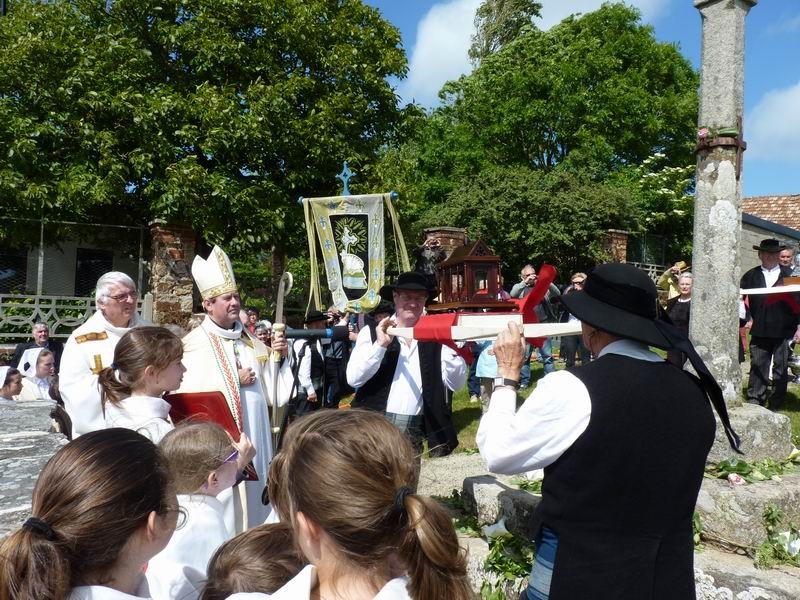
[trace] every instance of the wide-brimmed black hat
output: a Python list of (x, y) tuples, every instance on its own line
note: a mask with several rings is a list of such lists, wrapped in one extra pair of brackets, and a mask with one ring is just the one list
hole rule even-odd
[(307, 324), (318, 321), (326, 321), (329, 317), (327, 315), (318, 310), (311, 310), (306, 316), (303, 322), (305, 324)]
[(646, 273), (630, 264), (618, 263), (609, 263), (597, 267), (586, 279), (583, 290), (561, 295), (561, 301), (572, 315), (591, 326), (616, 336), (642, 342), (649, 345), (668, 350), (674, 349), (685, 353), (700, 379), (702, 388), (719, 416), (731, 447), (739, 453), (740, 439), (731, 426), (721, 388), (686, 335), (674, 326), (658, 304), (658, 294), (654, 283)]
[(427, 292), (430, 299), (435, 294), (435, 290), (431, 288), (425, 275), (415, 271), (401, 273), (393, 285), (388, 284), (383, 286), (380, 290), (380, 296), (385, 300), (389, 302), (393, 302), (393, 291), (423, 291)]
[(758, 246), (753, 245), (753, 249), (760, 251), (769, 252), (779, 252), (782, 250), (787, 248), (787, 245), (774, 238), (768, 238), (762, 240)]
[(614, 335), (639, 341), (649, 345), (668, 350), (674, 347), (673, 342), (665, 337), (656, 322), (659, 318), (658, 294), (655, 284), (645, 272), (629, 264), (619, 263), (609, 263), (597, 267), (587, 278), (582, 291), (575, 291), (560, 297), (569, 312), (583, 322)]

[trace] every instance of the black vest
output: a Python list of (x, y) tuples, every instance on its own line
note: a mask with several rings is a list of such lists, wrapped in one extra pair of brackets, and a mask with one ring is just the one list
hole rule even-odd
[[(324, 385), (325, 369), (324, 360), (316, 346), (316, 341), (312, 340), (304, 344), (297, 356), (298, 365), (304, 354), (308, 353), (311, 362), (310, 367), (310, 374), (312, 383), (319, 402), (324, 401)], [(305, 389), (299, 389), (297, 395), (305, 396)]]
[[(778, 300), (778, 296), (762, 295), (750, 295), (749, 300), (749, 307), (753, 322), (750, 332), (752, 337), (761, 337), (783, 339), (788, 339), (792, 337), (798, 324), (798, 315), (794, 313), (791, 304), (784, 299)], [(752, 288), (766, 287), (766, 281), (760, 267), (756, 267), (746, 272), (741, 280), (741, 287), (745, 289)], [(775, 285), (782, 285), (784, 277), (791, 276), (791, 269), (787, 267), (780, 267), (780, 275)], [(795, 300), (800, 299), (800, 295), (792, 294)]]
[(591, 418), (586, 430), (556, 462), (546, 468), (541, 502), (536, 513), (535, 531), (544, 525), (556, 532), (559, 542), (551, 589), (550, 600), (588, 598), (598, 599), (677, 600), (694, 598), (692, 515), (703, 476), (706, 458), (714, 440), (715, 422), (711, 407), (696, 378), (666, 362), (649, 362), (611, 354), (571, 371), (587, 388), (591, 402)]
[[(418, 353), (422, 383), (423, 418), (424, 430), (428, 444), (429, 452), (432, 456), (443, 456), (451, 453), (459, 445), (452, 419), (448, 390), (442, 381), (441, 372), (441, 345), (434, 342), (418, 342)], [(356, 391), (356, 395), (351, 407), (385, 412), (389, 393), (400, 353), (400, 342), (396, 337), (387, 349), (380, 366), (375, 375)], [(369, 323), (370, 331), (373, 342), (376, 338), (375, 324)]]

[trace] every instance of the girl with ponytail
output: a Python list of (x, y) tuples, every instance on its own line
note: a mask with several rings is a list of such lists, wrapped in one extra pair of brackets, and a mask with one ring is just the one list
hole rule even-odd
[(288, 431), (284, 446), (270, 467), (270, 498), (281, 519), (291, 524), (300, 550), (311, 564), (275, 594), (234, 594), (231, 599), (303, 600), (324, 598), (328, 600), (465, 600), (473, 598), (466, 576), (466, 561), (449, 516), (436, 501), (413, 493), (411, 487), (415, 478), (414, 452), (407, 438), (380, 413), (353, 409), (346, 411), (318, 411), (297, 420)]
[(123, 427), (137, 431), (157, 444), (173, 427), (168, 417), (171, 406), (162, 397), (164, 393), (178, 389), (186, 369), (182, 364), (183, 349), (180, 339), (166, 328), (153, 326), (146, 326), (132, 329), (123, 335), (115, 348), (112, 366), (102, 370), (98, 376), (107, 427)]
[(143, 565), (166, 546), (175, 528), (177, 519), (177, 501), (165, 459), (154, 444), (139, 434), (126, 429), (105, 429), (85, 434), (60, 449), (45, 465), (33, 491), (31, 517), (17, 530), (4, 539), (0, 545), (0, 600), (119, 600), (149, 597), (142, 569)]

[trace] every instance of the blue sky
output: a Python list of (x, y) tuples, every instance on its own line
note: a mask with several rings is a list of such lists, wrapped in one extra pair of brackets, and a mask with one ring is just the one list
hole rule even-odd
[[(743, 190), (745, 196), (800, 193), (800, 117), (800, 0), (760, 0), (751, 10), (746, 22), (745, 105), (744, 137), (748, 144), (744, 163)], [(481, 0), (364, 0), (368, 4), (378, 7), (386, 18), (400, 29), (410, 65), (409, 77), (397, 83), (398, 92), (405, 102), (413, 100), (425, 106), (433, 106), (437, 101), (437, 92), (444, 82), (471, 70), (466, 56), (474, 13)], [(701, 24), (699, 12), (694, 8), (692, 0), (628, 0), (642, 11), (644, 21), (652, 25), (658, 40), (677, 44), (685, 56), (698, 68), (700, 58)], [(602, 0), (540, 0), (543, 4), (542, 18), (536, 21), (540, 28), (547, 29), (570, 13), (591, 11), (602, 5)]]

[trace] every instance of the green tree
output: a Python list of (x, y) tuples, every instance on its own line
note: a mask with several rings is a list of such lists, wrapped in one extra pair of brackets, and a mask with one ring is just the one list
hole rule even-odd
[(503, 46), (517, 37), (524, 28), (532, 26), (532, 19), (540, 15), (542, 3), (532, 0), (484, 0), (477, 10), (474, 21), (475, 31), (472, 37), (472, 43), (468, 53), (474, 65), (478, 65), (486, 57), (496, 52)]
[(610, 228), (638, 229), (640, 215), (633, 195), (628, 187), (595, 182), (586, 174), (570, 168), (558, 168), (550, 172), (520, 166), (488, 168), (473, 179), (465, 179), (448, 197), (446, 203), (431, 207), (420, 220), (421, 227), (445, 224), (467, 228), (472, 239), (481, 238), (502, 255), (504, 272), (514, 273), (527, 262), (547, 262), (558, 267), (564, 277), (576, 270), (583, 270), (608, 258), (605, 246), (606, 230)]
[(120, 0), (105, 2), (90, 0), (16, 0), (0, 23), (0, 199), (9, 210), (65, 218), (110, 218), (137, 222), (156, 217), (187, 222), (209, 240), (243, 255), (273, 245), (285, 248), (303, 226), (296, 197), (332, 193), (336, 187), (333, 176), (346, 158), (356, 165), (371, 160), (379, 148), (391, 141), (403, 113), (387, 77), (404, 77), (407, 68), (398, 30), (359, 0)]
[[(606, 4), (594, 12), (566, 19), (546, 32), (527, 27), (497, 51), (484, 58), (472, 74), (447, 83), (439, 93), (444, 103), (418, 124), (410, 142), (384, 152), (376, 172), (394, 177), (385, 184), (407, 191), (400, 199), (412, 207), (412, 215), (426, 215), (411, 228), (416, 231), (438, 214), (440, 226), (456, 224), (443, 218), (455, 215), (449, 206), (471, 180), (484, 181), (484, 172), (518, 168), (544, 172), (575, 173), (581, 182), (608, 182), (614, 191), (625, 187), (630, 201), (650, 216), (626, 225), (609, 222), (608, 226), (660, 233), (680, 231), (678, 211), (685, 211), (685, 194), (691, 188), (672, 180), (669, 185), (684, 201), (668, 202), (642, 177), (653, 169), (643, 161), (658, 154), (659, 172), (674, 179), (672, 169), (693, 163), (698, 76), (674, 45), (657, 42), (650, 27), (642, 24), (637, 10), (621, 4)], [(497, 222), (502, 227), (521, 228), (526, 219), (510, 218)], [(509, 246), (494, 244), (501, 253), (515, 251)], [(456, 220), (463, 223), (470, 218), (465, 214)], [(549, 248), (538, 244), (538, 253)], [(691, 226), (684, 239), (691, 238)]]

